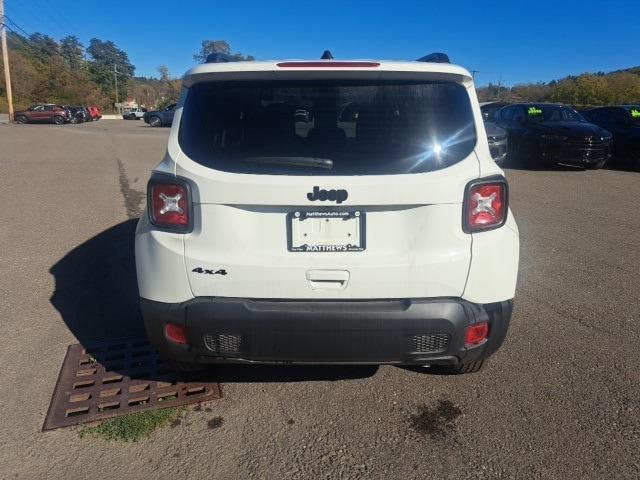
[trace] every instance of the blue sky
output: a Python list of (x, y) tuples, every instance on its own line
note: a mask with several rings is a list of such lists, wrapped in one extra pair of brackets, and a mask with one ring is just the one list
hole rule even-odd
[(544, 0), (487, 2), (460, 0), (420, 1), (268, 1), (250, 0), (219, 2), (195, 0), (5, 0), (7, 15), (29, 33), (39, 31), (57, 38), (74, 33), (86, 45), (91, 37), (111, 40), (128, 53), (138, 75), (157, 75), (156, 67), (165, 64), (178, 77), (194, 64), (192, 57), (204, 39), (227, 39), (234, 51), (253, 54), (257, 59), (292, 58), (317, 58), (328, 47), (337, 58), (415, 59), (434, 50), (449, 53), (453, 62), (478, 71), (476, 81), (481, 85), (502, 80), (503, 84), (548, 80), (589, 71), (607, 71), (640, 65), (640, 0), (581, 1), (567, 0)]

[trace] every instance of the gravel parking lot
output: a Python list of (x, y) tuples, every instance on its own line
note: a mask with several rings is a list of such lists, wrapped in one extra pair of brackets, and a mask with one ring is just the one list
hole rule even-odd
[(209, 372), (223, 383), (224, 399), (190, 411), (184, 419), (154, 433), (151, 438), (130, 444), (79, 436), (76, 428), (40, 432), (66, 347), (71, 343), (141, 334), (132, 251), (132, 234), (144, 203), (147, 174), (165, 152), (168, 129), (151, 129), (141, 122), (106, 120), (74, 126), (0, 124), (0, 203), (2, 207), (0, 301), (3, 346), (0, 350), (0, 387), (1, 395), (0, 478), (159, 478), (178, 475), (191, 478), (640, 478), (640, 358), (635, 348), (640, 340), (640, 173), (613, 169), (530, 171), (508, 170), (512, 207), (521, 231), (521, 268), (514, 316), (507, 341), (483, 372), (453, 378), (402, 368), (223, 367)]

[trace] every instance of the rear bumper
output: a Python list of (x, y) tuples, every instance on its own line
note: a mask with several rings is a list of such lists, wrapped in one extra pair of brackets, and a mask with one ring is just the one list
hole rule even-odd
[[(512, 301), (481, 305), (450, 298), (425, 299), (328, 301), (260, 300), (235, 298), (199, 297), (184, 303), (170, 304), (141, 299), (142, 313), (150, 340), (164, 357), (186, 363), (254, 363), (339, 364), (455, 364), (489, 356), (500, 347), (506, 335), (512, 311)], [(464, 337), (467, 326), (482, 321), (490, 322), (490, 333), (487, 342), (472, 348), (464, 347)], [(187, 328), (188, 345), (175, 344), (165, 337), (166, 323), (183, 325)]]

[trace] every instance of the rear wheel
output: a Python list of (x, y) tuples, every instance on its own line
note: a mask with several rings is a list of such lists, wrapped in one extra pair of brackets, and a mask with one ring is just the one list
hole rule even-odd
[(20, 124), (24, 124), (28, 123), (28, 118), (24, 115), (18, 115), (15, 119), (16, 122)]
[(65, 123), (64, 117), (57, 115), (53, 117), (53, 123), (55, 123), (57, 125), (61, 125)]
[(70, 123), (73, 124), (78, 124), (79, 122), (79, 121), (78, 117), (73, 116), (70, 120)]
[(486, 360), (483, 358), (470, 362), (466, 363), (462, 363), (455, 365), (434, 365), (430, 367), (431, 371), (437, 374), (448, 375), (456, 375), (474, 373), (479, 372), (482, 368)]
[(160, 118), (156, 116), (154, 116), (149, 119), (149, 125), (153, 127), (160, 127), (162, 124), (162, 122)]
[(595, 170), (603, 168), (607, 161), (607, 159), (604, 159), (600, 161), (595, 163), (586, 165), (586, 169), (593, 170)]

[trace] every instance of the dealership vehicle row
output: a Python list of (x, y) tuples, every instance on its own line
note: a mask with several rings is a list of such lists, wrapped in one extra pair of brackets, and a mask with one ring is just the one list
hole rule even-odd
[[(592, 169), (602, 168), (610, 159), (623, 159), (640, 166), (640, 105), (617, 105), (594, 108), (579, 112), (571, 107), (560, 104), (485, 102), (481, 106), (491, 156), (497, 164), (534, 168), (542, 165), (563, 164)], [(16, 112), (14, 118), (17, 123), (51, 123), (62, 125), (66, 123), (75, 124), (102, 119), (102, 111), (99, 107), (69, 106), (42, 103), (33, 105), (29, 109)], [(175, 103), (158, 110), (149, 110), (140, 107), (125, 110), (121, 116), (126, 120), (142, 120), (151, 127), (170, 127), (177, 107)], [(305, 123), (313, 120), (313, 113), (302, 109), (293, 113), (296, 122)], [(340, 114), (343, 121), (349, 113), (347, 108)]]
[(15, 122), (20, 124), (31, 123), (53, 123), (58, 125), (62, 125), (66, 123), (74, 124), (100, 120), (102, 117), (102, 111), (100, 107), (94, 106), (75, 106), (61, 105), (46, 103), (35, 104), (25, 110), (15, 111), (14, 116)]
[[(579, 112), (569, 106), (547, 103), (522, 103), (510, 104), (498, 102), (489, 102), (481, 106), (486, 125), (504, 131), (504, 140), (509, 142), (505, 152), (492, 149), (492, 154), (497, 162), (507, 163), (513, 166), (535, 167), (545, 165), (563, 164), (591, 169), (601, 169), (612, 156), (640, 164), (640, 105), (625, 105), (598, 107)], [(489, 135), (489, 144), (495, 143)]]

